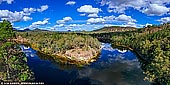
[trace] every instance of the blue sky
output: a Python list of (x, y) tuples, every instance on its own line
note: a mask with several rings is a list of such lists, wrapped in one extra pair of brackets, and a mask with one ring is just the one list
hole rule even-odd
[(160, 24), (166, 22), (170, 22), (170, 0), (0, 0), (0, 20), (4, 19), (8, 20), (12, 23), (14, 28), (21, 29), (27, 29), (25, 28), (33, 29), (37, 28), (50, 30), (61, 31), (65, 31), (69, 29), (74, 30), (85, 30), (90, 31), (92, 30), (101, 28), (105, 26), (123, 26), (142, 27), (148, 24)]

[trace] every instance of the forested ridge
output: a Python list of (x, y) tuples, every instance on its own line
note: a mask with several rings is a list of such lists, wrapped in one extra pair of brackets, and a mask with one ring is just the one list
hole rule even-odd
[(16, 37), (11, 24), (9, 21), (4, 20), (3, 22), (0, 22), (0, 81), (30, 81), (34, 79), (33, 74), (30, 70), (28, 66), (27, 65), (27, 59), (25, 55), (22, 51), (18, 44), (13, 41), (13, 37), (14, 38)]
[(112, 43), (113, 45), (124, 46), (131, 48), (140, 54), (140, 58), (141, 57), (146, 61), (141, 61), (141, 67), (144, 71), (145, 76), (146, 74), (145, 80), (149, 80), (151, 82), (159, 84), (168, 85), (170, 84), (170, 26), (167, 22), (167, 24), (162, 25), (158, 27), (153, 27), (141, 29), (135, 32), (121, 33), (118, 35), (116, 35), (112, 36)]
[(104, 27), (100, 29), (95, 30), (92, 32), (96, 33), (94, 32), (100, 33), (113, 32), (121, 32), (134, 31), (138, 29), (134, 27), (125, 27), (115, 26), (111, 26), (109, 27)]

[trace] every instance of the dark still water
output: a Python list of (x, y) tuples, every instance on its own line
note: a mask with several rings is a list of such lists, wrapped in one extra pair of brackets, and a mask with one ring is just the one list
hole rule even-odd
[(142, 71), (140, 68), (139, 63), (136, 57), (132, 52), (128, 50), (124, 50), (122, 51), (117, 49), (113, 49), (110, 44), (104, 43), (102, 44), (102, 48), (101, 54), (96, 62), (90, 63), (92, 64), (81, 68), (78, 68), (73, 65), (61, 65), (51, 61), (50, 59), (46, 58), (42, 58), (36, 55), (36, 51), (28, 47), (21, 46), (22, 50), (24, 51), (28, 58), (28, 64), (30, 68), (34, 73), (35, 77), (35, 81), (43, 82), (47, 85), (149, 85), (149, 83), (148, 82), (143, 80), (144, 76), (142, 73)]

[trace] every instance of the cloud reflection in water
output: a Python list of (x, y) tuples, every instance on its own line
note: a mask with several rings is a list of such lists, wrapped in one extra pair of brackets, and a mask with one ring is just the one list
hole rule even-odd
[(84, 68), (80, 70), (79, 71), (79, 78), (86, 78), (86, 77), (90, 79), (99, 81), (100, 82), (105, 85), (145, 85), (149, 84), (149, 83), (143, 80), (144, 75), (142, 73), (142, 69), (141, 71), (139, 63), (140, 64), (137, 59), (135, 55), (130, 51), (127, 50), (121, 51), (117, 49), (113, 49), (110, 44), (103, 44), (103, 46), (100, 58), (95, 62), (93, 63), (88, 67)]

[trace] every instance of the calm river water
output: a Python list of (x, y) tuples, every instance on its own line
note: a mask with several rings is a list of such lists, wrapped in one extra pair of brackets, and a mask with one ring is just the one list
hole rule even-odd
[(41, 57), (36, 55), (36, 51), (28, 47), (21, 46), (22, 49), (26, 55), (28, 59), (28, 64), (30, 68), (34, 73), (35, 79), (35, 81), (42, 82), (43, 82), (47, 85), (151, 85), (148, 82), (143, 80), (144, 76), (141, 69), (140, 68), (140, 64), (135, 54), (129, 50), (125, 50), (113, 49), (110, 44), (106, 43), (103, 43), (102, 46), (101, 54), (96, 62), (94, 62), (87, 66), (80, 68), (75, 67), (77, 66), (71, 65), (61, 65), (52, 61), (51, 59)]

